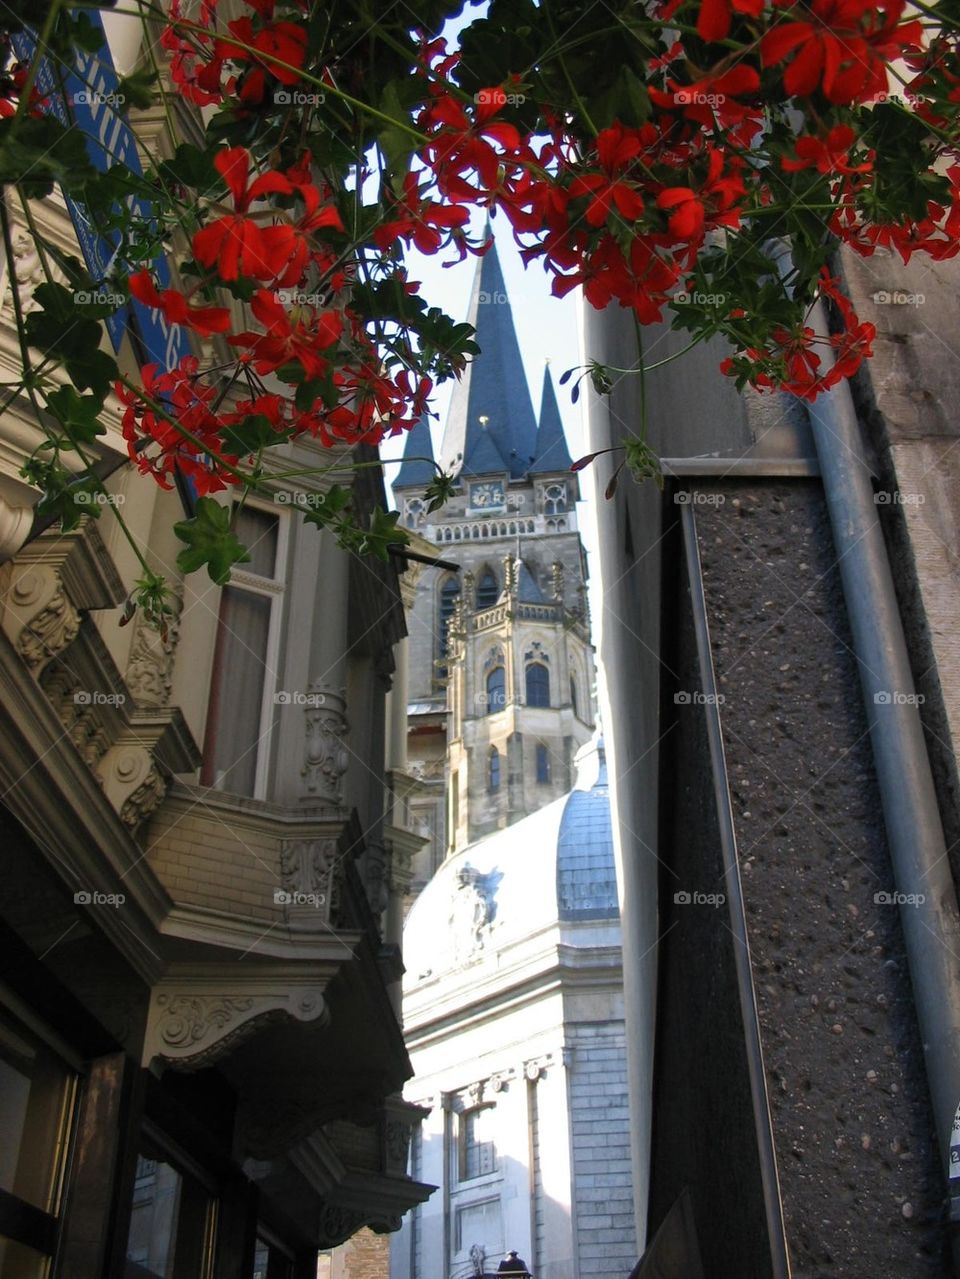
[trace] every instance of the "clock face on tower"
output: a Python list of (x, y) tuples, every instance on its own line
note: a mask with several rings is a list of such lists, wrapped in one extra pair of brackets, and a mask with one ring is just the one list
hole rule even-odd
[(486, 510), (505, 505), (503, 482), (499, 481), (484, 481), (470, 485), (470, 505), (474, 508), (481, 508)]

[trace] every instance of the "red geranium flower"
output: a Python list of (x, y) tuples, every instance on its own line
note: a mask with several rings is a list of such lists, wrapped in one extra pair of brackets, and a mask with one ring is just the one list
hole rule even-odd
[(266, 333), (245, 332), (229, 339), (233, 345), (246, 348), (257, 374), (273, 372), (287, 364), (299, 362), (309, 378), (324, 376), (330, 363), (317, 353), (336, 344), (342, 332), (344, 319), (336, 310), (319, 311), (311, 306), (300, 306), (287, 311), (272, 292), (258, 289), (251, 302), (251, 309), (255, 317), (265, 327)]
[(906, 0), (883, 0), (875, 5), (866, 0), (809, 0), (810, 20), (782, 23), (771, 28), (761, 40), (761, 57), (764, 66), (776, 65), (793, 56), (784, 76), (784, 86), (789, 94), (806, 96), (820, 87), (828, 100), (834, 103), (865, 101), (887, 90), (887, 64), (921, 43), (922, 25), (916, 20), (899, 25)]
[(729, 33), (734, 12), (746, 14), (752, 17), (759, 17), (763, 12), (764, 0), (702, 0), (696, 28), (702, 39), (712, 42), (725, 39)]
[(216, 333), (226, 331), (230, 325), (230, 313), (227, 308), (213, 307), (193, 307), (189, 305), (187, 297), (178, 291), (169, 288), (159, 292), (149, 271), (144, 269), (128, 277), (131, 295), (144, 304), (160, 310), (169, 323), (183, 325), (206, 337)]
[(638, 130), (626, 128), (616, 121), (611, 127), (600, 132), (596, 140), (597, 157), (602, 171), (598, 173), (588, 173), (575, 177), (569, 188), (570, 196), (590, 195), (592, 198), (585, 215), (588, 224), (595, 227), (603, 225), (609, 216), (612, 203), (626, 220), (633, 222), (642, 216), (644, 208), (643, 198), (634, 184), (624, 181), (620, 176), (643, 149), (643, 143)]
[(789, 172), (814, 167), (822, 174), (835, 173), (846, 175), (868, 172), (872, 169), (872, 157), (858, 165), (851, 166), (849, 162), (849, 151), (856, 138), (854, 130), (846, 125), (836, 125), (829, 133), (825, 139), (808, 136), (798, 138), (795, 145), (796, 158), (783, 157), (781, 163), (784, 170)]

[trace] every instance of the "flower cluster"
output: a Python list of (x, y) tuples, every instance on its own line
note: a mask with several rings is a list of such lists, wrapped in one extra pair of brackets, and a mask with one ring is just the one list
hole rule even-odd
[[(506, 218), (527, 264), (540, 262), (557, 297), (579, 287), (594, 308), (617, 302), (644, 325), (671, 318), (700, 337), (723, 333), (734, 349), (721, 368), (740, 383), (813, 397), (855, 371), (871, 351), (874, 327), (859, 320), (825, 263), (838, 241), (865, 255), (882, 248), (948, 258), (960, 248), (960, 62), (957, 33), (947, 26), (932, 33), (897, 0), (660, 0), (648, 17), (641, 110), (594, 124), (568, 75), (569, 98), (548, 95), (544, 73), (530, 85), (509, 65), (501, 82), (469, 92), (471, 68), (443, 39), (422, 37), (405, 89), (376, 99), (368, 142), (380, 159), (338, 169), (328, 143), (309, 144), (309, 116), (289, 112), (290, 90), (328, 90), (321, 127), (332, 133), (362, 119), (365, 97), (356, 71), (316, 40), (305, 0), (246, 0), (248, 15), (222, 23), (213, 0), (186, 14), (183, 0), (171, 0), (164, 38), (176, 87), (191, 103), (220, 109), (220, 137), (235, 139), (212, 156), (228, 202), (199, 195), (187, 289), (160, 288), (148, 270), (130, 276), (131, 293), (175, 323), (232, 351), (249, 397), (220, 410), (218, 386), (193, 363), (172, 371), (144, 371), (144, 399), (125, 401), (124, 429), (139, 465), (162, 478), (187, 455), (223, 483), (248, 444), (308, 432), (324, 440), (371, 440), (408, 426), (426, 409), (434, 380), (461, 372), (468, 349), (455, 326), (439, 324), (399, 265), (405, 249), (453, 255), (447, 265), (490, 247), (469, 237), (471, 208)], [(778, 287), (775, 255), (757, 235), (769, 229), (769, 239), (801, 233), (807, 245), (802, 276)], [(817, 335), (806, 323), (807, 308), (818, 293), (829, 298), (841, 332)], [(887, 101), (891, 65), (908, 66), (907, 103)], [(244, 412), (259, 429), (241, 429)]]

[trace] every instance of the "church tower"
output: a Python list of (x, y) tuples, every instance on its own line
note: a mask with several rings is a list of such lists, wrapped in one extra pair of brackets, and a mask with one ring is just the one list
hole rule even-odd
[(568, 792), (574, 781), (573, 758), (594, 731), (593, 660), (586, 600), (586, 561), (577, 526), (578, 479), (574, 476), (549, 368), (545, 370), (539, 415), (534, 414), (503, 276), (495, 244), (478, 264), (468, 313), (482, 351), (453, 393), (439, 463), (459, 478), (457, 494), (439, 511), (427, 514), (423, 491), (435, 473), (429, 427), (423, 420), (408, 434), (402, 465), (393, 486), (404, 524), (435, 544), (437, 555), (459, 567), (423, 574), (408, 625), (410, 633), (410, 766), (422, 780), (416, 815), (433, 838), (423, 864), (414, 868), (416, 892), (445, 857), (481, 837), (516, 822)]

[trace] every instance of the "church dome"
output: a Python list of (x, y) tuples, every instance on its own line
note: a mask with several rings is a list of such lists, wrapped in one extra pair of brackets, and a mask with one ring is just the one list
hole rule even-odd
[(506, 948), (549, 927), (579, 921), (618, 921), (619, 913), (604, 745), (599, 735), (577, 752), (577, 783), (571, 792), (514, 824), (473, 843), (445, 861), (421, 893), (406, 919), (403, 944), (406, 989), (465, 965), (493, 959)]

